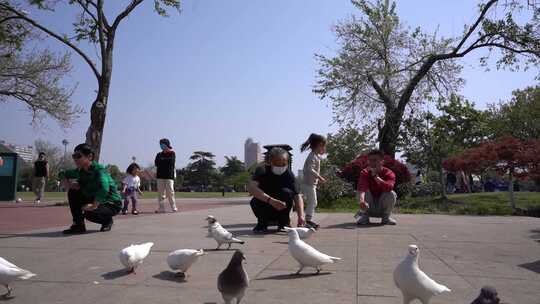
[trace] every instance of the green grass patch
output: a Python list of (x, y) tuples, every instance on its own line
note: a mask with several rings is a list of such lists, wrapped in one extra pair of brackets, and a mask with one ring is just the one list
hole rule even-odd
[[(445, 214), (468, 215), (512, 215), (513, 211), (509, 204), (509, 194), (506, 192), (498, 192), (494, 193), (483, 193), (461, 194), (449, 195), (445, 201), (438, 197), (409, 197), (399, 200), (398, 204), (395, 211), (398, 213), (419, 214)], [(538, 216), (540, 213), (540, 192), (515, 192), (517, 207), (524, 210), (528, 210), (530, 215)], [(341, 198), (330, 204), (325, 204), (331, 206), (319, 209), (320, 212), (356, 212), (358, 209), (358, 201), (354, 198)]]
[[(176, 198), (222, 198), (222, 192), (176, 192), (175, 195)], [(44, 201), (58, 201), (67, 199), (67, 193), (63, 192), (46, 192), (44, 196)], [(35, 195), (31, 192), (18, 192), (16, 197), (20, 197), (25, 201), (31, 201), (35, 199)], [(225, 198), (238, 197), (247, 197), (249, 193), (241, 192), (225, 192)], [(146, 199), (157, 199), (157, 192), (144, 192), (141, 198)]]

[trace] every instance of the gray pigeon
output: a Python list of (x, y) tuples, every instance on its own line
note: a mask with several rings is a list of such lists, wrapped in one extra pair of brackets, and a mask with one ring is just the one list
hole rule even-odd
[(483, 286), (481, 290), (480, 295), (470, 304), (499, 304), (500, 302), (500, 298), (499, 300), (498, 294), (495, 288), (490, 286)]
[(233, 299), (236, 299), (236, 304), (239, 304), (243, 297), (244, 297), (245, 291), (249, 285), (249, 277), (243, 266), (243, 262), (245, 257), (241, 250), (237, 250), (233, 255), (226, 269), (222, 271), (218, 277), (217, 286), (226, 304), (231, 304)]

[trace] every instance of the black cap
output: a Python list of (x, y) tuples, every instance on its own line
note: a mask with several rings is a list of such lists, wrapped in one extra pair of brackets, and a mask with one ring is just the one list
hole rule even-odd
[(164, 138), (160, 139), (159, 143), (161, 144), (165, 144), (169, 149), (172, 149), (172, 147), (169, 140), (167, 138)]

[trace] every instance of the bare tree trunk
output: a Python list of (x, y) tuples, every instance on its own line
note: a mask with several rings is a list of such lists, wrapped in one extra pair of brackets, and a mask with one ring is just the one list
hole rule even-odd
[(403, 111), (396, 109), (391, 110), (387, 108), (385, 118), (384, 125), (379, 131), (378, 142), (379, 140), (379, 149), (383, 151), (384, 153), (389, 155), (395, 159), (396, 145), (398, 140), (399, 132), (399, 128), (401, 124), (403, 116)]
[(442, 163), (440, 164), (439, 165), (439, 176), (442, 189), (441, 190), (441, 198), (443, 199), (447, 199), (446, 185), (446, 181), (443, 168)]
[(102, 73), (98, 85), (98, 92), (95, 100), (91, 108), (91, 118), (90, 125), (86, 133), (86, 143), (93, 147), (95, 153), (94, 160), (99, 161), (103, 136), (103, 134), (106, 118), (106, 111), (108, 102), (109, 92), (111, 82), (112, 68), (112, 58), (113, 46), (112, 42), (115, 37), (109, 37), (109, 38), (104, 58), (102, 60)]
[(516, 210), (516, 206), (514, 190), (514, 183), (513, 170), (510, 170), (509, 175), (509, 188), (510, 204), (513, 210)]

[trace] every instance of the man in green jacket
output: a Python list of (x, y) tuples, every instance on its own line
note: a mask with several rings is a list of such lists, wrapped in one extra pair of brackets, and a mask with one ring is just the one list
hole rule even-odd
[(100, 231), (110, 231), (113, 224), (113, 217), (121, 211), (122, 203), (122, 199), (118, 191), (116, 184), (104, 166), (93, 160), (94, 156), (94, 151), (88, 144), (81, 144), (75, 147), (72, 157), (78, 169), (68, 170), (60, 173), (60, 177), (63, 181), (65, 187), (69, 189), (68, 194), (68, 199), (71, 212), (73, 219), (73, 225), (68, 229), (63, 231), (64, 234), (80, 234), (86, 232), (84, 219), (102, 225)]

